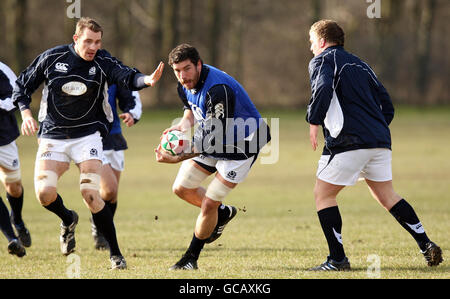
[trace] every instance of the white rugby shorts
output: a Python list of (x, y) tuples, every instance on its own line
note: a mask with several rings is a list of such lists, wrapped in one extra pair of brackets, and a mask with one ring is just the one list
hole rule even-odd
[(201, 155), (192, 159), (195, 161), (197, 161), (212, 168), (215, 168), (220, 175), (227, 181), (234, 183), (240, 183), (245, 180), (257, 156), (253, 156), (245, 160), (227, 160), (217, 159)]
[(392, 169), (391, 164), (392, 158), (392, 154), (391, 150), (383, 148), (376, 148), (374, 149), (362, 149), (344, 152), (337, 154), (332, 157), (331, 155), (322, 155), (318, 163), (317, 178), (331, 184), (345, 186), (355, 185), (358, 179), (366, 179), (378, 182), (383, 182), (392, 180)]
[(7, 169), (12, 171), (20, 169), (20, 162), (18, 153), (18, 149), (15, 141), (3, 146), (0, 146), (0, 166)]
[(116, 150), (107, 150), (103, 151), (103, 161), (102, 159), (103, 165), (111, 164), (110, 165), (111, 167), (116, 170), (122, 172), (124, 169), (124, 150), (114, 151)]
[(103, 155), (103, 151), (102, 138), (99, 132), (79, 138), (67, 139), (54, 139), (40, 138), (39, 146), (36, 158), (36, 162), (43, 160), (51, 160), (70, 163), (72, 161), (77, 164), (89, 160), (98, 160), (102, 161)]

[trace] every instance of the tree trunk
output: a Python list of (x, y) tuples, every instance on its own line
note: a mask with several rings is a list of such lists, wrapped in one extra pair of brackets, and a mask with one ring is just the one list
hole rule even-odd
[(217, 66), (219, 62), (218, 60), (219, 56), (219, 46), (221, 38), (221, 11), (220, 2), (217, 0), (209, 0), (208, 4), (208, 8), (207, 16), (210, 30), (209, 33), (208, 43), (207, 41), (209, 52), (209, 63), (212, 65)]
[(7, 48), (11, 50), (9, 66), (17, 73), (22, 71), (27, 65), (27, 51), (26, 44), (27, 20), (26, 16), (27, 8), (27, 0), (8, 0), (5, 4), (5, 14), (6, 40)]
[(400, 47), (399, 42), (401, 39), (395, 27), (401, 18), (404, 2), (396, 0), (383, 0), (381, 3), (381, 19), (374, 19), (374, 22), (377, 22), (376, 27), (378, 35), (378, 42), (379, 64), (380, 68), (379, 75), (383, 82), (394, 82), (397, 74), (397, 62), (398, 48)]
[(114, 12), (114, 16), (115, 20), (114, 24), (115, 34), (115, 41), (117, 53), (113, 53), (113, 56), (118, 56), (116, 57), (127, 65), (134, 65), (133, 61), (134, 55), (134, 50), (133, 41), (134, 33), (131, 14), (128, 8), (129, 4), (128, 1), (120, 0), (116, 5)]
[(322, 5), (321, 0), (310, 0), (312, 10), (311, 21), (311, 25), (317, 21), (318, 21), (321, 19)]
[(230, 15), (230, 22), (229, 47), (230, 58), (229, 60), (230, 64), (229, 69), (230, 69), (230, 73), (236, 80), (241, 81), (243, 78), (243, 37), (244, 33), (245, 7), (245, 2), (243, 1), (235, 0), (231, 2)]
[[(160, 53), (159, 51), (160, 60), (167, 61), (168, 54), (176, 45), (178, 41), (179, 37), (178, 30), (178, 16), (179, 0), (167, 0), (165, 1), (161, 1), (158, 8), (162, 10), (162, 19), (160, 23), (162, 24), (161, 30)], [(157, 94), (157, 101), (159, 106), (165, 106), (164, 95), (167, 93), (164, 93), (170, 82), (173, 82), (173, 78), (166, 76), (162, 76), (158, 83)]]
[(430, 80), (429, 68), (431, 48), (431, 42), (433, 22), (437, 4), (436, 0), (422, 0), (420, 2), (421, 8), (418, 10), (419, 14), (418, 18), (419, 22), (417, 30), (417, 51), (416, 55), (417, 69), (417, 73), (416, 84), (418, 92), (421, 98), (425, 97), (428, 88), (428, 84)]

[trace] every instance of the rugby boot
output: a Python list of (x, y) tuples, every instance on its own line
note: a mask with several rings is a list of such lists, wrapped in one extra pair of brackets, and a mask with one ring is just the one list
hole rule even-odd
[(347, 271), (351, 270), (350, 263), (347, 257), (345, 257), (343, 261), (339, 262), (338, 262), (334, 260), (327, 256), (327, 260), (319, 266), (308, 269), (311, 271)]
[(110, 257), (111, 264), (111, 268), (112, 270), (117, 269), (122, 270), (127, 268), (127, 265), (125, 260), (123, 256), (119, 255), (114, 255)]
[(26, 255), (26, 251), (18, 239), (13, 239), (8, 245), (8, 253), (14, 255), (19, 256), (17, 257), (22, 257)]
[(225, 227), (236, 215), (237, 213), (237, 209), (233, 206), (225, 206), (225, 209), (229, 209), (229, 216), (223, 220), (218, 222), (213, 232), (210, 237), (205, 240), (205, 243), (211, 243), (218, 239), (222, 234)]
[(178, 262), (169, 268), (169, 270), (197, 270), (198, 268), (197, 264), (197, 260), (191, 253), (187, 252), (182, 257)]
[(431, 241), (426, 244), (426, 248), (423, 252), (422, 250), (421, 252), (424, 256), (427, 263), (430, 267), (439, 265), (443, 261), (441, 248)]
[(78, 214), (74, 211), (72, 210), (73, 217), (73, 221), (69, 226), (65, 226), (63, 222), (61, 223), (60, 242), (61, 251), (64, 255), (68, 255), (75, 251), (75, 247), (76, 243), (75, 238), (75, 229), (77, 225), (78, 221)]

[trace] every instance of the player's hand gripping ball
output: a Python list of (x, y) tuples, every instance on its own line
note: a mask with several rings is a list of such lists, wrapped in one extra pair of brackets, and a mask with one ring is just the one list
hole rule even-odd
[(190, 142), (189, 141), (183, 132), (176, 130), (166, 132), (162, 137), (161, 142), (161, 147), (164, 151), (173, 156), (179, 155), (183, 152), (185, 148), (187, 148)]

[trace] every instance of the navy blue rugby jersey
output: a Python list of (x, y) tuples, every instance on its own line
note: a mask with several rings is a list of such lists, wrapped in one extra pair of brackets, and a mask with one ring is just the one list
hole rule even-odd
[(108, 133), (114, 118), (111, 107), (108, 101), (108, 86), (114, 84), (130, 90), (137, 90), (146, 86), (138, 86), (134, 77), (143, 76), (138, 70), (124, 65), (105, 50), (98, 50), (96, 56), (93, 61), (87, 61), (83, 59), (76, 53), (72, 44), (68, 44), (49, 49), (37, 57), (27, 69), (22, 72), (17, 80), (13, 95), (13, 99), (17, 104), (21, 111), (29, 108), (32, 93), (44, 82), (44, 86), (38, 118), (40, 125), (37, 137), (56, 139), (77, 138), (89, 135), (98, 130), (104, 138)]
[[(221, 159), (232, 160), (243, 160), (258, 154), (261, 148), (271, 140), (269, 127), (263, 119), (243, 87), (233, 78), (224, 72), (209, 65), (203, 64), (199, 81), (193, 89), (189, 90), (178, 84), (178, 93), (186, 109), (190, 109), (199, 125), (194, 135), (194, 141), (196, 149), (208, 156)], [(218, 130), (219, 125), (223, 130)], [(224, 138), (215, 138), (220, 136)]]
[(310, 124), (322, 125), (325, 142), (323, 154), (328, 155), (352, 150), (374, 148), (384, 148), (391, 149), (391, 138), (389, 126), (394, 116), (394, 108), (390, 96), (373, 71), (367, 64), (357, 57), (345, 51), (342, 46), (334, 46), (326, 49), (310, 61), (309, 68), (312, 95), (307, 111), (306, 119)]
[(15, 81), (17, 78), (13, 71), (6, 65), (0, 61), (0, 146), (6, 145), (10, 143), (16, 139), (20, 135), (14, 111), (17, 110), (12, 100), (12, 94), (15, 83)]

